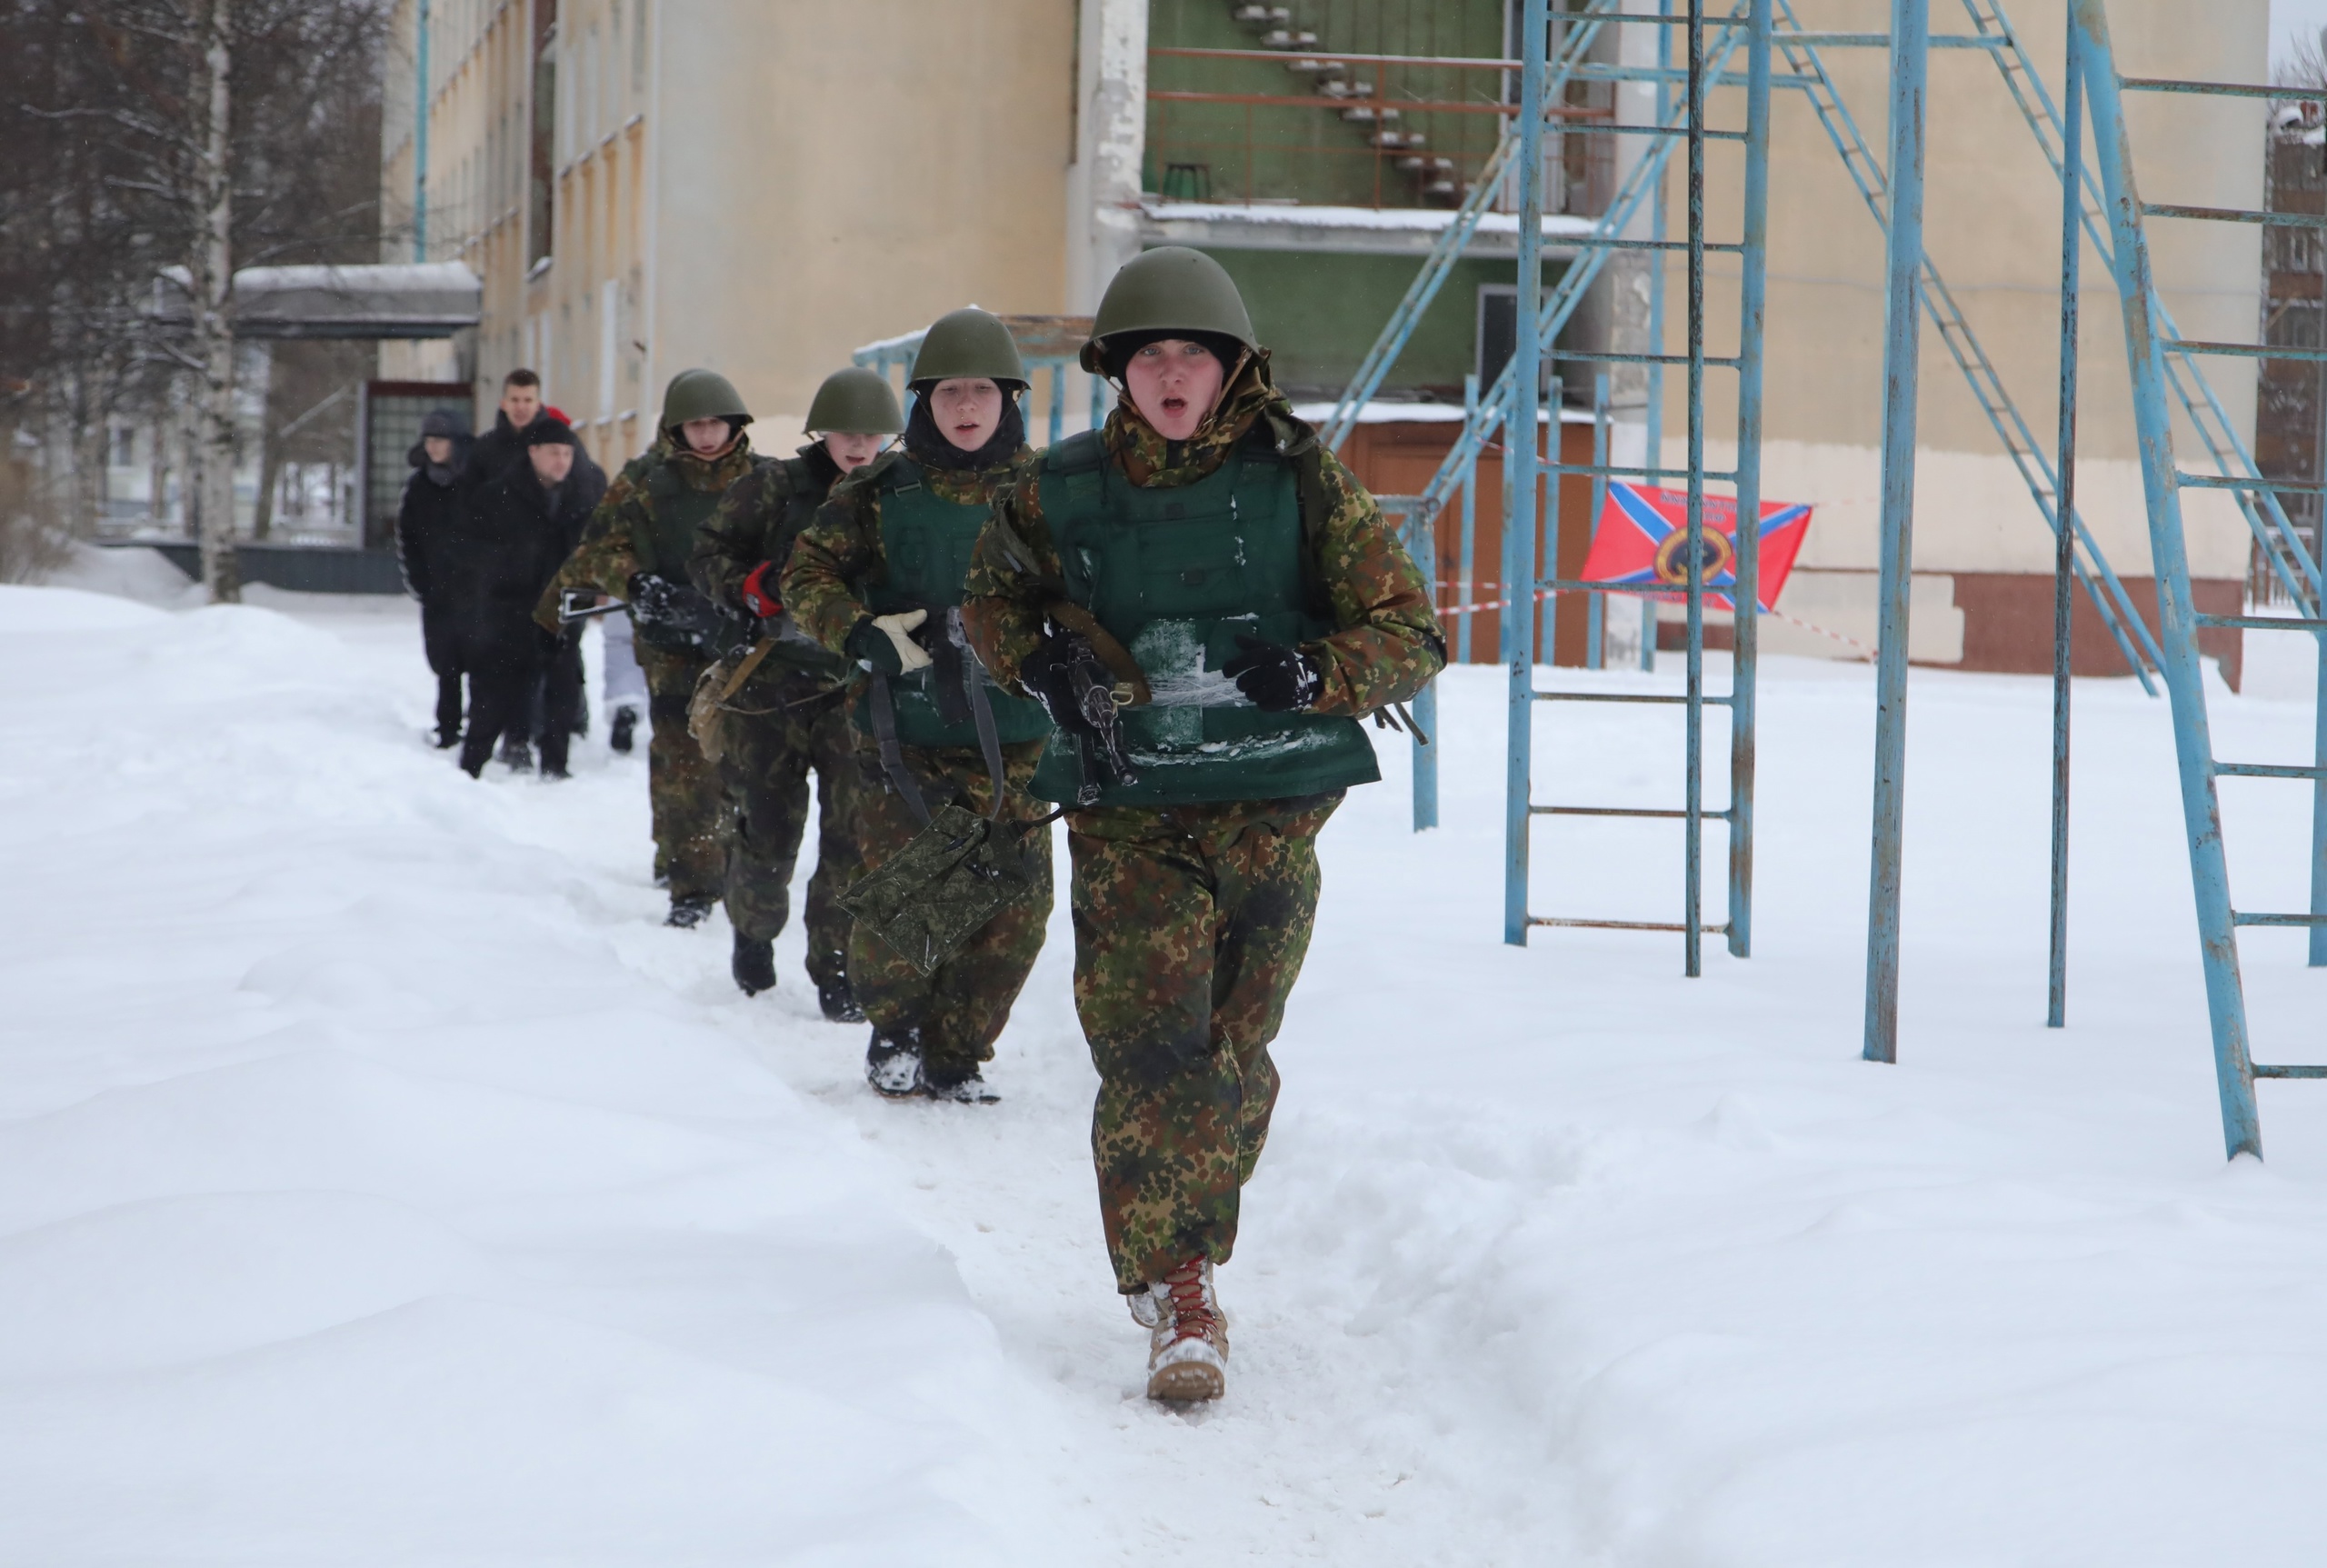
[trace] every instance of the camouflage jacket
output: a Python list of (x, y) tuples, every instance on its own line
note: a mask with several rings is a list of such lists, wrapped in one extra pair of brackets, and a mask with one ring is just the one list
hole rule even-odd
[(624, 596), (629, 580), (640, 568), (633, 539), (652, 526), (654, 503), (648, 483), (657, 468), (672, 466), (688, 489), (718, 494), (766, 461), (752, 454), (746, 433), (739, 433), (732, 446), (716, 457), (709, 460), (675, 447), (665, 434), (646, 453), (625, 464), (593, 513), (576, 548), (562, 565), (536, 605), (534, 619), (546, 627), (556, 629), (560, 596), (566, 589), (585, 589), (617, 598)]
[[(1323, 522), (1304, 530), (1312, 566), (1338, 630), (1302, 647), (1322, 672), (1323, 684), (1312, 711), (1324, 715), (1363, 715), (1413, 695), (1444, 665), (1445, 647), (1430, 584), (1383, 520), (1372, 496), (1337, 457), (1320, 452), (1316, 473), (1322, 496), (1303, 496), (1304, 513), (1314, 504)], [(1044, 605), (1059, 595), (1063, 569), (1039, 501), (1039, 458), (1021, 459), (994, 501), (995, 520), (980, 537), (968, 577), (963, 620), (972, 644), (996, 680), (1010, 685), (1044, 635)], [(1278, 451), (1293, 457), (1314, 448), (1314, 431), (1294, 416), (1259, 364), (1245, 365), (1213, 414), (1183, 443), (1167, 443), (1124, 398), (1109, 416), (1102, 434), (1109, 459), (1131, 484), (1144, 488), (1183, 485), (1212, 474), (1261, 420), (1269, 423)], [(1005, 547), (999, 524), (1006, 523), (1033, 557), (1023, 564)]]
[[(699, 528), (689, 573), (696, 587), (725, 609), (753, 616), (742, 593), (746, 580), (764, 564), (774, 564), (760, 584), (767, 596), (777, 597), (783, 565), (789, 560), (793, 544), (843, 474), (820, 440), (801, 447), (794, 457), (762, 463), (726, 489), (712, 518)], [(762, 700), (773, 700), (773, 687), (803, 669), (828, 681), (844, 673), (845, 663), (801, 632), (787, 611), (756, 623), (758, 637), (775, 639), (747, 688)]]
[(843, 475), (820, 440), (801, 447), (794, 457), (762, 464), (728, 488), (711, 521), (700, 528), (690, 571), (696, 587), (730, 610), (746, 610), (742, 591), (745, 579), (764, 563), (775, 563), (764, 584), (773, 594), (794, 543)]
[[(798, 536), (781, 578), (781, 600), (802, 630), (835, 654), (843, 651), (849, 634), (867, 613), (858, 585), (885, 581), (885, 562), (879, 512), (879, 477), (897, 458), (893, 452), (844, 477), (813, 521)], [(984, 503), (1033, 454), (1023, 447), (1009, 464), (974, 473), (924, 467), (924, 481), (937, 498), (953, 503)]]

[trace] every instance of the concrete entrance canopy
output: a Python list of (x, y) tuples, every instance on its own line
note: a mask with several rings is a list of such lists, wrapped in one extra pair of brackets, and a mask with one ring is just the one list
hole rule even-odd
[[(235, 336), (242, 338), (377, 340), (444, 338), (478, 325), (482, 312), (482, 283), (464, 264), (450, 263), (348, 265), (295, 265), (244, 268), (234, 274), (230, 307)], [(184, 267), (165, 268), (155, 285), (154, 315), (162, 322), (191, 322), (190, 275)]]
[[(1145, 245), (1179, 245), (1203, 249), (1285, 250), (1348, 255), (1426, 256), (1456, 215), (1451, 210), (1319, 205), (1266, 202), (1253, 204), (1149, 200), (1141, 205), (1141, 235)], [(1516, 257), (1518, 227), (1515, 214), (1484, 214), (1464, 255), (1472, 258), (1510, 261)], [(1574, 241), (1593, 232), (1594, 219), (1565, 215), (1546, 215), (1543, 221), (1545, 257), (1565, 259), (1576, 255)]]

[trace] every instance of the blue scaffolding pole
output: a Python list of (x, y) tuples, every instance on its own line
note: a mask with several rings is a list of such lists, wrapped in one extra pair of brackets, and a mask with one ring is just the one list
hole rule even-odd
[[(2144, 228), (2146, 217), (2298, 224), (2327, 230), (2327, 217), (2147, 204), (2139, 196), (2122, 95), (2132, 89), (2267, 98), (2299, 95), (2276, 87), (2122, 78), (2117, 72), (2104, 0), (2071, 0), (2072, 43), (2090, 109), (2113, 274), (2122, 309), (2152, 560), (2158, 582), (2162, 666), (2171, 707), (2226, 1154), (2261, 1155), (2256, 1078), (2327, 1078), (2327, 1065), (2258, 1064), (2252, 1061), (2236, 939), (2240, 927), (2308, 928), (2316, 964), (2320, 932), (2327, 924), (2327, 882), (2322, 876), (2327, 810), (2327, 681), (2322, 687), (2312, 764), (2222, 763), (2213, 756), (2197, 635), (2206, 626), (2310, 634), (2320, 639), (2322, 676), (2327, 674), (2327, 618), (2322, 618), (2317, 561), (2292, 534), (2281, 541), (2292, 564), (2275, 562), (2283, 580), (2299, 576), (2313, 589), (2295, 601), (2310, 613), (2298, 618), (2202, 615), (2194, 609), (2180, 497), (2184, 487), (2236, 489), (2276, 502), (2268, 490), (2322, 491), (2327, 486), (2279, 484), (2239, 474), (2202, 474), (2182, 471), (2175, 457), (2168, 393), (2176, 391), (2174, 359), (2205, 352), (2267, 358), (2275, 349), (2182, 341), (2169, 325), (2160, 304)], [(2231, 900), (2216, 781), (2222, 776), (2309, 782), (2314, 792), (2311, 909), (2302, 913), (2239, 912)], [(2062, 169), (2068, 199), (2074, 201), (2079, 171), (2070, 163)]]
[(1929, 0), (1893, 0), (1891, 33), (1890, 169), (1886, 253), (1886, 327), (1883, 379), (1876, 737), (1863, 1057), (1886, 1064), (1896, 1060), (1897, 991), (1910, 598), (1923, 239), (1923, 203)]

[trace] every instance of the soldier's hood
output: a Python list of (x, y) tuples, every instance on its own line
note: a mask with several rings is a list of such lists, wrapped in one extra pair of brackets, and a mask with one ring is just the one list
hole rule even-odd
[(1213, 473), (1260, 423), (1266, 422), (1273, 445), (1280, 454), (1292, 457), (1315, 444), (1314, 429), (1293, 414), (1290, 403), (1274, 386), (1266, 349), (1247, 355), (1235, 369), (1213, 410), (1185, 442), (1168, 442), (1138, 410), (1126, 392), (1121, 394), (1104, 426), (1104, 440), (1131, 483), (1143, 487), (1168, 487), (1193, 483)]

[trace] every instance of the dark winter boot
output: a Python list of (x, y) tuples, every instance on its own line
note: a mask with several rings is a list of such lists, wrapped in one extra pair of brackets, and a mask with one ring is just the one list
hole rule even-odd
[(438, 676), (438, 696), (436, 709), (436, 733), (435, 744), (438, 749), (448, 749), (458, 744), (462, 734), (464, 709), (462, 678), (458, 674)]
[[(1224, 1318), (1218, 1303), (1212, 1263), (1201, 1254), (1186, 1262), (1147, 1287), (1152, 1306), (1150, 1373), (1147, 1393), (1150, 1399), (1169, 1402), (1209, 1401), (1223, 1397), (1229, 1346)], [(1135, 1306), (1134, 1316), (1144, 1316)]]
[(634, 732), (639, 719), (639, 712), (634, 706), (624, 704), (615, 710), (611, 725), (610, 744), (613, 750), (619, 754), (629, 754), (633, 751)]
[(931, 1099), (967, 1104), (991, 1104), (998, 1102), (999, 1097), (985, 1082), (979, 1068), (974, 1065), (963, 1069), (924, 1065), (923, 1092)]
[(866, 1077), (873, 1089), (887, 1099), (909, 1099), (920, 1093), (923, 1084), (923, 1051), (917, 1029), (906, 1028), (888, 1035), (876, 1026), (872, 1033), (866, 1057)]
[(669, 913), (664, 923), (667, 926), (690, 930), (701, 924), (708, 915), (717, 902), (712, 895), (674, 895), (671, 901)]
[(730, 973), (740, 989), (748, 996), (774, 989), (777, 983), (771, 941), (752, 939), (739, 930), (734, 934)]
[(823, 1014), (829, 1022), (848, 1024), (864, 1022), (865, 1014), (845, 974), (842, 973), (831, 981), (818, 984), (818, 997)]
[(500, 760), (516, 773), (531, 773), (534, 767), (530, 744), (521, 735), (512, 734), (504, 736), (500, 750)]

